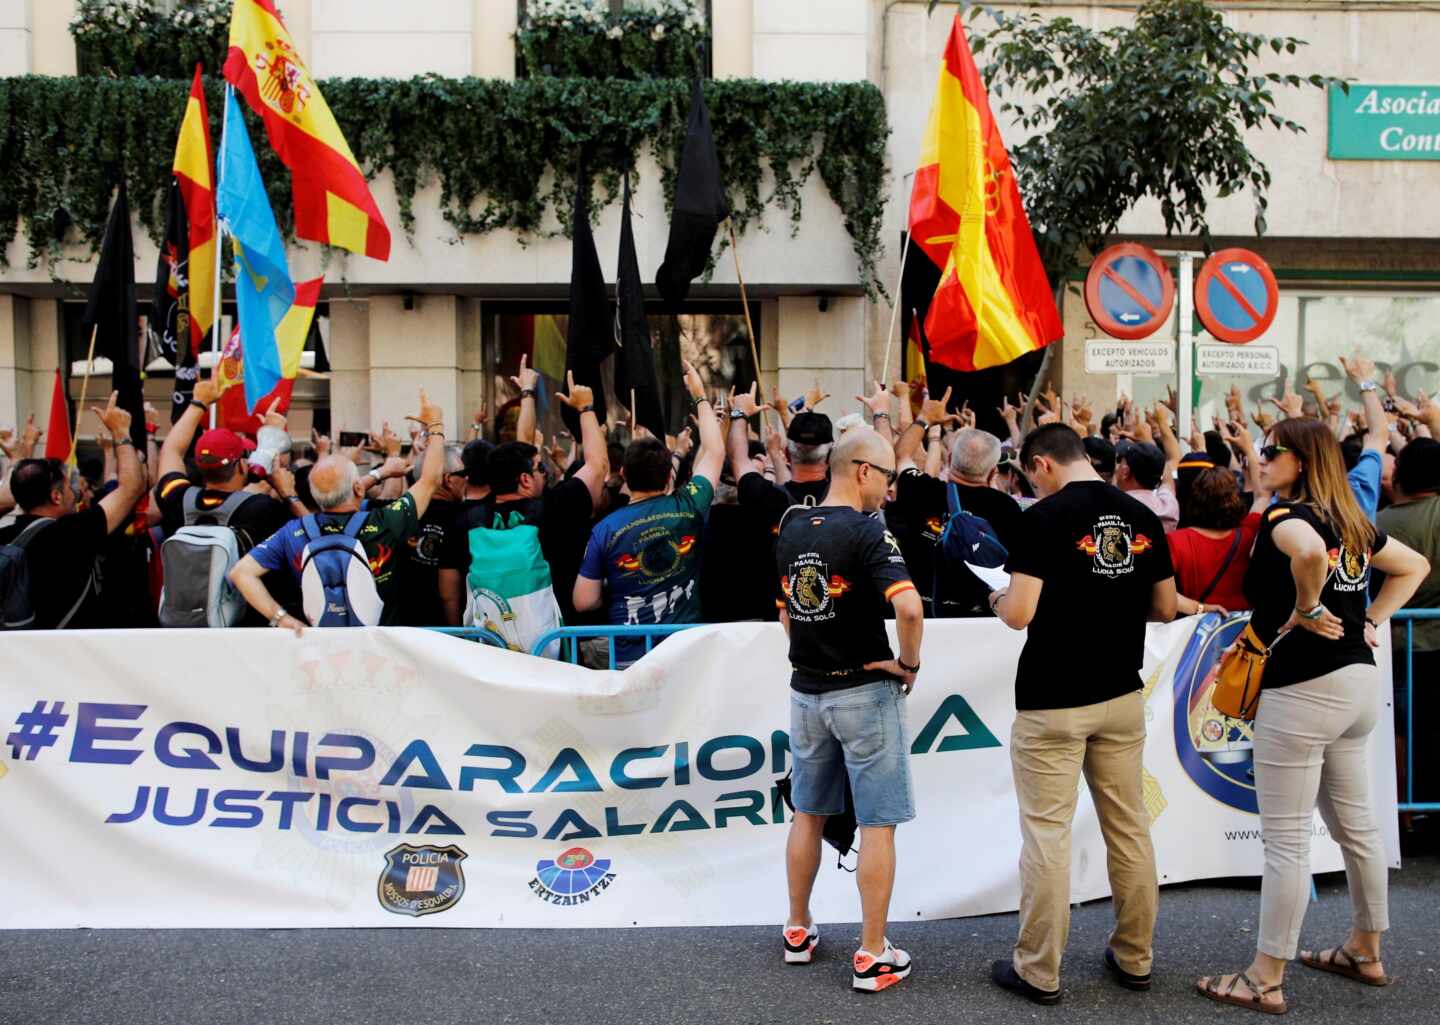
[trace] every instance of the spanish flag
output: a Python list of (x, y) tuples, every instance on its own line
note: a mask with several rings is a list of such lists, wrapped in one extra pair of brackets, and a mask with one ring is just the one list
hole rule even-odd
[(208, 110), (200, 66), (197, 65), (177, 143), (172, 172), (178, 184), (188, 223), (188, 305), (190, 332), (189, 344), (192, 356), (198, 354), (212, 326), (214, 315), (214, 278), (217, 256), (216, 233), (216, 211), (213, 172), (214, 162), (210, 136)]
[(910, 234), (943, 275), (926, 315), (925, 330), (932, 360), (957, 370), (970, 371), (1004, 364), (1063, 337), (1063, 327), (1023, 206), (1011, 165), (961, 24), (957, 14), (946, 47), (916, 175), (909, 216)]
[(230, 27), (229, 52), (224, 71), (225, 78), (244, 96), (251, 108), (263, 118), (271, 145), (292, 173), (296, 231), (298, 237), (340, 247), (384, 261), (389, 259), (391, 237), (358, 164), (322, 94), (302, 60), (272, 0), (235, 0)]

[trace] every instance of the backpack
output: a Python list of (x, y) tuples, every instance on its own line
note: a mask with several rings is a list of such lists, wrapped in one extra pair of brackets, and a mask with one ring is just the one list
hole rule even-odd
[(351, 515), (342, 533), (323, 534), (316, 515), (307, 515), (300, 522), (308, 540), (301, 557), (300, 577), (304, 612), (310, 623), (317, 627), (349, 627), (376, 626), (380, 622), (384, 607), (376, 586), (368, 555), (358, 538), (371, 513), (361, 510)]
[[(541, 548), (539, 527), (515, 511), (504, 517), (487, 504), (479, 509), (466, 533), (471, 565), (467, 576), (467, 603), (463, 623), (468, 626), (481, 626), (502, 637), (512, 650), (530, 653), (541, 636), (564, 625), (553, 587), (550, 569)], [(544, 657), (559, 658), (560, 645), (558, 639), (541, 652)]]
[(948, 519), (936, 544), (935, 577), (932, 593), (937, 615), (940, 615), (942, 571), (967, 574), (990, 586), (973, 568), (998, 569), (1004, 565), (1008, 557), (1008, 551), (987, 520), (963, 509), (958, 489), (953, 481), (947, 483), (947, 499)]
[[(26, 551), (29, 544), (42, 530), (55, 522), (54, 518), (42, 517), (27, 525), (13, 541), (0, 547), (0, 629), (13, 630), (25, 629), (32, 626), (36, 615), (31, 588), (31, 575)], [(93, 572), (75, 604), (57, 625), (57, 629), (65, 628), (88, 596), (94, 584)]]
[(184, 525), (160, 545), (164, 581), (162, 585), (158, 617), (161, 626), (181, 628), (220, 628), (234, 626), (246, 608), (245, 600), (230, 584), (227, 573), (241, 558), (239, 535), (229, 525), (230, 518), (253, 495), (243, 491), (232, 493), (216, 510), (203, 510), (198, 506), (203, 490), (192, 486), (182, 497)]

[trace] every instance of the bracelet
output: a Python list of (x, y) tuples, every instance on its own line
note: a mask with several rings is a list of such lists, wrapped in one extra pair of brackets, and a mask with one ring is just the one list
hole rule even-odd
[(1371, 626), (1378, 630), (1381, 624), (1369, 616), (1367, 615), (1364, 621)]
[(896, 661), (897, 665), (904, 671), (909, 674), (914, 674), (918, 672), (920, 668), (920, 663), (917, 662), (914, 666), (909, 665), (897, 656)]
[(988, 603), (991, 613), (995, 614), (999, 602), (1009, 591), (1002, 589), (991, 593)]
[(691, 396), (692, 405), (697, 408), (702, 403), (709, 401), (707, 397), (703, 395), (699, 396)]
[(531, 388), (529, 389), (522, 389), (520, 394), (521, 394), (522, 401), (527, 398), (534, 399), (536, 396), (536, 389)]
[(133, 439), (127, 435), (113, 441), (114, 447), (118, 448), (127, 445), (133, 445)]
[(912, 421), (912, 426), (920, 426), (924, 430), (928, 430), (930, 426), (928, 422), (919, 417), (915, 417)]
[(577, 412), (582, 415), (585, 413), (594, 413), (594, 408), (593, 404), (589, 404), (591, 405), (586, 405), (580, 408)]
[(1363, 393), (1377, 390), (1377, 383), (1372, 379), (1358, 382), (1357, 385), (1359, 391)]
[(195, 399), (191, 399), (188, 406), (199, 409), (203, 413), (208, 412), (209, 407), (201, 401)]
[(291, 495), (281, 496), (284, 501), (288, 503), (303, 504), (296, 493)]
[(1322, 603), (1317, 603), (1313, 608), (1307, 611), (1296, 607), (1295, 612), (1302, 618), (1308, 621), (1314, 621), (1319, 619), (1324, 615), (1325, 609)]
[(268, 621), (268, 625), (273, 628), (278, 628), (281, 621), (287, 614), (284, 608), (280, 607), (272, 618)]
[(872, 420), (877, 420), (883, 418), (887, 420), (892, 418), (888, 412), (874, 412), (872, 415)]
[(426, 429), (428, 430), (421, 431), (418, 437), (425, 439), (436, 437), (443, 439), (445, 435), (443, 431), (434, 431)]

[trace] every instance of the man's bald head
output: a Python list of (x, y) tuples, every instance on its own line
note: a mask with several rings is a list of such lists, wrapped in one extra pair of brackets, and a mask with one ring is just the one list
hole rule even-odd
[(872, 463), (878, 466), (889, 469), (894, 469), (894, 457), (892, 447), (871, 427), (856, 427), (846, 432), (834, 446), (830, 458), (831, 478), (847, 476), (854, 465), (855, 460)]
[(354, 488), (358, 475), (358, 471), (353, 461), (342, 455), (327, 455), (315, 463), (309, 475), (309, 484), (312, 495), (321, 510), (328, 510), (342, 505), (354, 497)]

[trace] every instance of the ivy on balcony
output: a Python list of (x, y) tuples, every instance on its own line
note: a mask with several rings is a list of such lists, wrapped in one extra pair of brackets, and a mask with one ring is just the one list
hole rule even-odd
[[(627, 80), (538, 77), (513, 82), (428, 76), (406, 80), (331, 79), (320, 85), (362, 167), (370, 176), (391, 173), (398, 198), (401, 230), (414, 232), (416, 195), (438, 180), (440, 212), (459, 237), (507, 228), (531, 236), (569, 222), (579, 150), (588, 148), (590, 168), (607, 203), (616, 201), (623, 171), (638, 181), (637, 160), (647, 146), (655, 154), (667, 200), (671, 199), (688, 109), (690, 84), (680, 79)], [(0, 148), (13, 172), (0, 177), (0, 251), (14, 241), (23, 223), (32, 268), (43, 258), (57, 260), (67, 241), (99, 245), (113, 186), (123, 170), (133, 208), (144, 227), (158, 240), (162, 230), (162, 205), (189, 83), (180, 80), (26, 77), (0, 78)], [(870, 294), (885, 291), (876, 277), (886, 190), (887, 118), (882, 94), (870, 83), (817, 84), (729, 80), (704, 83), (737, 234), (759, 224), (768, 206), (785, 211), (793, 236), (803, 219), (802, 189), (816, 172), (843, 215), (857, 259), (859, 280)], [(246, 117), (277, 216), (288, 232), (291, 213), (289, 178), (263, 137), (258, 119)], [(214, 142), (219, 145), (220, 84), (211, 79), (209, 104)]]

